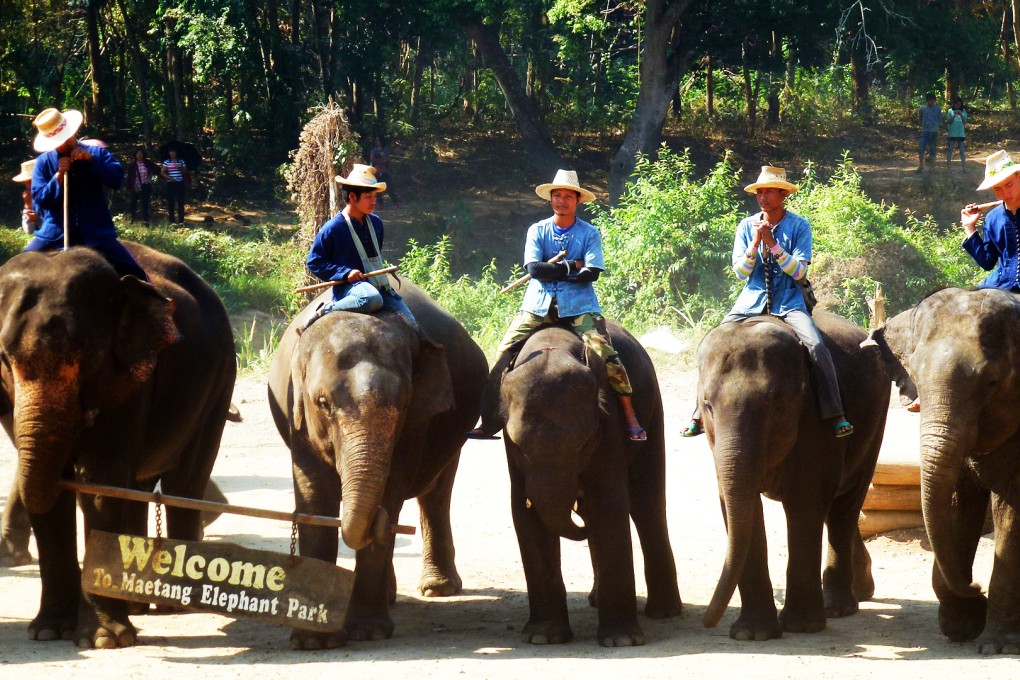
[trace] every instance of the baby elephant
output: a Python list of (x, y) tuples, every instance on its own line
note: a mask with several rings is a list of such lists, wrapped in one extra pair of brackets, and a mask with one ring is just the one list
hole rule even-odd
[[(586, 349), (573, 332), (561, 327), (542, 328), (529, 339), (501, 384), (502, 414), (510, 472), (512, 513), (528, 587), (530, 616), (524, 628), (524, 640), (536, 644), (565, 643), (572, 639), (560, 566), (559, 538), (589, 541), (595, 580), (589, 599), (599, 612), (598, 639), (602, 646), (637, 646), (646, 641), (637, 617), (630, 520), (634, 520), (645, 557), (645, 575), (648, 593), (645, 614), (653, 618), (676, 616), (682, 612), (674, 560), (668, 538), (665, 508), (665, 465), (662, 404), (653, 364), (639, 343), (620, 326), (609, 323), (609, 335), (632, 379), (634, 407), (649, 436), (645, 442), (628, 441), (617, 401), (610, 390), (601, 358)], [(583, 528), (572, 520), (573, 508), (584, 522)]]

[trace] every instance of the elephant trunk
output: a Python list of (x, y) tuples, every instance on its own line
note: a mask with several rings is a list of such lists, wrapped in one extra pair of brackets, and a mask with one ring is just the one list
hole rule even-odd
[(755, 457), (748, 455), (747, 440), (727, 442), (721, 441), (717, 436), (715, 454), (718, 481), (728, 538), (725, 562), (714, 593), (702, 619), (703, 625), (709, 628), (715, 627), (723, 615), (737, 587), (749, 555), (757, 524), (755, 515), (760, 513), (760, 502)]
[(580, 541), (589, 537), (589, 529), (585, 526), (580, 526), (572, 519), (572, 511), (578, 496), (579, 483), (576, 475), (565, 474), (553, 475), (547, 470), (526, 474), (526, 491), (528, 499), (548, 531), (569, 540)]
[(15, 370), (15, 390), (16, 398), (13, 415), (15, 444), (18, 451), (18, 489), (30, 513), (43, 513), (51, 509), (61, 492), (58, 483), (71, 456), (72, 447), (80, 428), (81, 414), (72, 407), (77, 401), (77, 388), (66, 381), (24, 381)]
[(337, 466), (341, 481), (343, 507), (342, 528), (341, 533), (344, 543), (354, 550), (365, 548), (382, 533), (379, 523), (388, 523), (388, 513), (381, 507), (390, 471), (390, 464), (396, 439), (398, 417), (393, 413), (388, 418), (370, 417), (354, 423), (343, 433), (337, 462)]
[[(920, 441), (922, 468), (922, 507), (925, 526), (937, 566), (951, 592), (960, 597), (971, 598), (980, 596), (980, 588), (971, 582), (970, 567), (962, 562), (960, 556), (965, 554), (954, 531), (953, 510), (954, 501), (953, 497), (965, 457), (973, 447), (973, 430), (959, 430), (970, 427), (966, 423), (974, 421), (961, 415), (948, 404), (941, 404), (933, 399), (924, 401)], [(951, 418), (953, 411), (958, 415)]]

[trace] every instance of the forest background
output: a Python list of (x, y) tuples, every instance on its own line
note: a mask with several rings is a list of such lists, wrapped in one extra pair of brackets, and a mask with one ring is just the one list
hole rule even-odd
[[(388, 257), (450, 310), (490, 352), (520, 298), (497, 292), (518, 270), (525, 228), (548, 211), (532, 190), (561, 167), (575, 167), (601, 199), (585, 214), (604, 232), (608, 274), (598, 283), (605, 312), (637, 332), (664, 325), (695, 341), (725, 313), (738, 286), (728, 267), (734, 225), (756, 206), (740, 190), (764, 163), (786, 166), (801, 189), (791, 206), (811, 220), (816, 234), (812, 276), (822, 305), (866, 324), (868, 298), (880, 282), (894, 314), (942, 285), (972, 285), (984, 275), (959, 248), (958, 209), (976, 199), (983, 155), (1012, 145), (1017, 129), (1015, 83), (1020, 66), (1020, 0), (826, 0), (815, 2), (724, 0), (373, 0), (0, 0), (0, 162), (12, 174), (31, 154), (32, 117), (46, 107), (79, 108), (87, 116), (81, 137), (101, 138), (125, 162), (139, 145), (152, 155), (171, 139), (194, 144), (205, 159), (195, 177), (186, 228), (159, 222), (146, 230), (117, 217), (122, 235), (179, 255), (214, 285), (237, 320), (238, 353), (243, 366), (264, 366), (284, 325), (306, 300), (291, 291), (307, 279), (302, 263), (315, 225), (297, 211), (287, 179), (302, 130), (331, 100), (343, 108), (351, 133), (332, 149), (336, 167), (365, 158), (377, 135), (392, 149), (394, 186), (402, 203), (383, 203)], [(947, 167), (943, 132), (936, 165), (916, 174), (917, 108), (929, 91), (943, 104), (958, 95), (968, 103), (970, 167)], [(15, 184), (0, 186), (0, 260), (14, 255), (28, 238), (17, 229), (20, 202)], [(116, 214), (127, 211), (126, 191), (109, 194)]]

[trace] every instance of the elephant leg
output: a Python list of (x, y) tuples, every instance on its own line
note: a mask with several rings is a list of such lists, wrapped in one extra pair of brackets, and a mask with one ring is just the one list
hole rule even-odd
[[(760, 497), (756, 497), (752, 502), (754, 512), (753, 516), (752, 541), (749, 547), (747, 559), (738, 584), (741, 602), (741, 609), (738, 618), (730, 627), (729, 636), (734, 639), (744, 641), (763, 641), (782, 637), (783, 630), (780, 626), (769, 573), (765, 527)], [(722, 514), (726, 517), (725, 507)]]
[(586, 494), (593, 502), (586, 503), (587, 514), (585, 518), (586, 525), (590, 527), (589, 545), (592, 551), (597, 578), (598, 640), (600, 645), (609, 647), (638, 646), (645, 644), (645, 637), (637, 616), (633, 554), (626, 488), (618, 475), (604, 475), (600, 480), (599, 487)]
[[(388, 611), (390, 584), (395, 585), (392, 565), (394, 542), (391, 540), (384, 544), (374, 542), (356, 553), (355, 580), (345, 619), (344, 626), (350, 639), (360, 641), (389, 639), (392, 635), (394, 626)], [(399, 505), (390, 517), (399, 517)]]
[[(985, 596), (970, 598), (963, 598), (953, 594), (946, 585), (937, 561), (933, 566), (932, 575), (933, 589), (940, 602), (938, 617), (940, 630), (952, 641), (959, 642), (974, 640), (981, 634), (985, 626), (988, 602)], [(957, 544), (963, 552), (958, 557), (965, 566), (967, 573), (971, 573), (977, 546), (983, 531), (989, 500), (989, 492), (979, 486), (968, 472), (964, 471), (960, 475), (956, 490), (956, 503), (952, 513), (953, 531), (957, 538)]]
[(22, 501), (18, 487), (16, 476), (12, 482), (12, 486), (7, 498), (0, 529), (0, 565), (14, 567), (26, 565), (32, 563), (32, 558), (29, 548), (31, 533), (31, 524), (27, 509)]
[(81, 573), (77, 555), (75, 494), (66, 491), (61, 493), (52, 509), (44, 514), (30, 514), (30, 521), (36, 537), (41, 581), (40, 609), (28, 628), (29, 638), (38, 641), (67, 640), (71, 639), (78, 621), (78, 608), (82, 606)]
[(788, 503), (784, 503), (787, 524), (789, 557), (788, 555), (786, 601), (780, 616), (780, 622), (786, 632), (814, 633), (823, 630), (827, 624), (820, 577), (822, 556), (823, 515), (805, 503)]
[(858, 611), (860, 601), (870, 599), (874, 593), (874, 582), (871, 572), (871, 560), (858, 528), (860, 508), (868, 486), (863, 482), (834, 500), (826, 520), (828, 543), (827, 555), (822, 577), (823, 598), (826, 617), (832, 618), (847, 616)]
[[(528, 508), (523, 476), (511, 463), (510, 468), (512, 518), (517, 536), (528, 590), (529, 618), (523, 629), (523, 641), (533, 644), (559, 644), (569, 642), (574, 638), (570, 627), (566, 602), (566, 592), (561, 573), (560, 539), (546, 530), (534, 508)], [(507, 440), (507, 448), (513, 445)]]
[(455, 564), (455, 550), (450, 519), (450, 506), (454, 481), (459, 463), (459, 453), (443, 470), (435, 482), (426, 493), (418, 497), (423, 547), (423, 568), (418, 587), (420, 593), (426, 597), (443, 597), (455, 595), (462, 590), (462, 581)]
[[(315, 455), (299, 442), (293, 442), (292, 447), (294, 488), (296, 509), (299, 513), (339, 517), (341, 494), (340, 481), (336, 470)], [(335, 565), (339, 546), (339, 531), (335, 528), (298, 524), (299, 552), (301, 556), (319, 559)], [(294, 650), (313, 650), (334, 648), (344, 646), (348, 638), (346, 630), (342, 628), (336, 631), (312, 631), (294, 628), (289, 639)]]
[(669, 538), (666, 514), (665, 473), (665, 459), (660, 441), (662, 436), (662, 428), (652, 428), (653, 432), (630, 467), (628, 477), (630, 504), (630, 511), (638, 536), (644, 559), (644, 573), (648, 596), (644, 612), (649, 618), (658, 619), (681, 615), (683, 607), (678, 587), (676, 566)]
[[(79, 607), (77, 627), (72, 638), (79, 648), (111, 649), (132, 646), (137, 642), (137, 631), (129, 619), (129, 604), (125, 600), (86, 594), (84, 598), (85, 606)], [(114, 533), (124, 530), (126, 517), (131, 513), (144, 516), (146, 506), (118, 499), (82, 494), (79, 501), (83, 516), (86, 536), (92, 531), (96, 530)], [(104, 480), (116, 486), (125, 485), (115, 479)]]
[(988, 591), (987, 617), (984, 631), (978, 639), (978, 649), (983, 654), (1020, 654), (1020, 575), (1020, 526), (1017, 522), (1017, 511), (1012, 499), (1007, 501), (997, 494), (992, 493), (992, 511), (995, 522), (995, 538), (996, 548)]

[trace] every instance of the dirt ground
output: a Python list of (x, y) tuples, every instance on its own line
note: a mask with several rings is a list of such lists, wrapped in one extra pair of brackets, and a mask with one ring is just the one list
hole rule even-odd
[[(586, 605), (592, 570), (585, 543), (563, 542), (563, 567), (575, 640), (566, 645), (534, 646), (521, 642), (520, 631), (528, 616), (526, 589), (510, 515), (505, 457), (500, 442), (469, 442), (463, 452), (453, 503), (454, 526), (464, 593), (449, 599), (423, 599), (416, 592), (421, 553), (420, 536), (397, 536), (395, 555), (399, 599), (392, 610), (396, 630), (391, 640), (353, 643), (342, 649), (318, 652), (292, 652), (287, 629), (259, 621), (202, 613), (136, 616), (138, 646), (116, 651), (79, 651), (69, 642), (29, 642), (25, 628), (37, 609), (40, 585), (37, 565), (0, 569), (0, 678), (18, 680), (59, 674), (63, 678), (123, 678), (165, 674), (176, 678), (198, 673), (205, 680), (251, 677), (305, 678), (319, 672), (346, 677), (399, 678), (561, 678), (614, 676), (640, 678), (696, 677), (706, 679), (748, 674), (758, 678), (834, 678), (1015, 677), (1016, 658), (982, 658), (973, 644), (950, 644), (937, 630), (937, 605), (929, 583), (932, 559), (920, 530), (904, 530), (869, 540), (877, 592), (853, 617), (830, 621), (827, 629), (817, 634), (788, 634), (780, 640), (758, 643), (730, 641), (726, 631), (736, 615), (736, 597), (718, 629), (704, 629), (700, 620), (724, 561), (724, 531), (716, 498), (714, 473), (706, 438), (684, 439), (679, 434), (695, 390), (695, 374), (657, 355), (667, 416), (669, 522), (685, 611), (681, 618), (654, 622), (641, 616), (648, 644), (634, 648), (605, 649), (596, 645), (596, 611)], [(214, 476), (233, 504), (291, 510), (293, 503), (288, 453), (276, 432), (268, 410), (264, 377), (248, 377), (238, 381), (234, 396), (245, 421), (228, 424)], [(208, 528), (209, 540), (234, 542), (248, 547), (287, 552), (289, 543), (288, 524), (225, 514)], [(776, 601), (784, 600), (785, 530), (781, 506), (765, 500)], [(896, 405), (891, 410), (885, 447), (900, 454), (917, 448), (917, 418)], [(0, 451), (0, 489), (7, 489), (14, 467), (14, 451), (4, 437)], [(991, 540), (982, 541), (974, 577), (987, 584), (991, 560)], [(399, 521), (417, 525), (417, 507), (408, 502)], [(339, 563), (353, 568), (353, 554), (344, 547)], [(638, 575), (638, 596), (643, 606), (644, 584)]]

